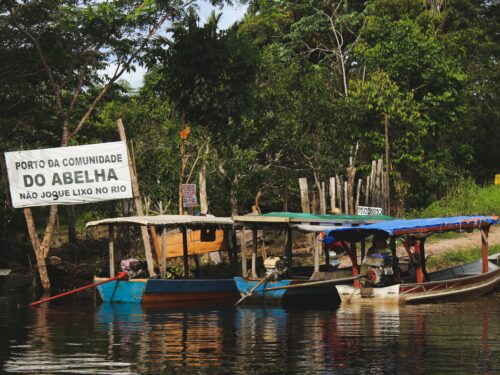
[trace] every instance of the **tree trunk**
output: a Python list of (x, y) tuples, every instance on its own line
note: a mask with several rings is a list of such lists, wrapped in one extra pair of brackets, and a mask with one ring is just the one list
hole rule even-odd
[(37, 234), (36, 232), (36, 228), (31, 209), (29, 208), (24, 208), (23, 210), (27, 225), (30, 238), (36, 257), (37, 261), (37, 265), (42, 286), (45, 292), (49, 292), (51, 287), (46, 265), (44, 253)]
[(238, 205), (236, 191), (235, 191), (233, 186), (231, 186), (230, 194), (231, 212), (233, 216), (239, 215), (238, 214)]

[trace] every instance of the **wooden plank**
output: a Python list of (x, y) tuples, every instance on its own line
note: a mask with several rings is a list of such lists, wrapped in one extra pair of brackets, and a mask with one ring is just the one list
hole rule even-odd
[[(216, 234), (215, 241), (211, 242), (201, 242), (201, 230), (191, 230), (187, 229), (188, 255), (199, 254), (204, 254), (212, 252), (224, 250), (224, 230), (220, 229), (216, 229)], [(166, 258), (171, 258), (183, 256), (183, 237), (182, 232), (174, 231), (168, 231), (167, 235)]]
[(305, 213), (311, 213), (310, 208), (309, 197), (307, 179), (305, 178), (299, 178), (299, 186), (300, 190), (301, 198), (302, 211)]
[[(139, 216), (144, 216), (144, 213), (141, 200), (137, 176), (129, 153), (128, 154), (128, 161), (131, 179), (131, 182), (137, 214)], [(151, 277), (156, 275), (154, 268), (154, 262), (151, 249), (147, 227), (141, 226), (141, 232), (143, 240), (145, 250), (145, 254), (149, 273)], [(121, 141), (125, 142), (127, 141), (124, 126), (121, 118), (117, 120), (117, 125)]]

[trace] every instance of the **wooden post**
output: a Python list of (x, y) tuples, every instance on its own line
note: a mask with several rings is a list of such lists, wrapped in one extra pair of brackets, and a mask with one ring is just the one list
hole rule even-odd
[(161, 236), (162, 240), (161, 253), (161, 257), (159, 263), (161, 277), (163, 280), (166, 276), (166, 260), (167, 252), (166, 248), (167, 244), (167, 230), (165, 225), (162, 230), (162, 234)]
[(349, 205), (348, 188), (348, 184), (347, 179), (344, 183), (344, 208), (345, 206), (344, 213), (346, 214), (350, 214), (349, 209)]
[(189, 277), (189, 266), (188, 253), (187, 234), (187, 230), (186, 226), (183, 225), (181, 228), (182, 232), (183, 246), (183, 255), (184, 273), (184, 277), (187, 278)]
[(363, 180), (361, 179), (358, 180), (356, 195), (356, 199), (353, 214), (357, 214), (357, 212), (360, 200), (361, 189)]
[(108, 238), (109, 258), (109, 263), (110, 277), (115, 277), (116, 274), (115, 269), (115, 264), (114, 243), (114, 236), (113, 225), (109, 225)]
[(246, 242), (246, 228), (243, 226), (240, 232), (240, 237), (241, 257), (242, 273), (242, 277), (247, 277), (248, 272), (247, 267), (247, 263)]
[(483, 227), (480, 229), (481, 235), (481, 239), (482, 247), (481, 245), (482, 255), (482, 273), (487, 273), (489, 268), (488, 265), (488, 242), (489, 226), (485, 226), (487, 227)]
[(201, 272), (199, 259), (198, 254), (194, 254), (193, 256), (195, 263), (196, 272), (196, 276), (199, 277), (201, 276)]
[[(128, 160), (132, 187), (137, 214), (139, 217), (144, 215), (137, 177), (133, 165), (131, 158), (129, 153)], [(154, 268), (154, 262), (150, 245), (148, 231), (145, 226), (141, 226), (141, 231), (145, 250), (145, 254), (150, 278), (156, 275)], [(122, 119), (118, 119), (117, 122), (118, 129), (121, 141), (126, 142), (126, 136), (124, 127)]]
[(325, 213), (326, 215), (326, 189), (325, 182), (322, 182), (321, 185), (320, 205), (320, 213), (324, 215)]
[(341, 213), (342, 211), (342, 188), (343, 184), (338, 175), (336, 175), (336, 183), (338, 194), (338, 207), (340, 210)]
[(254, 226), (252, 226), (252, 258), (251, 263), (252, 261), (251, 268), (251, 273), (253, 278), (257, 277), (256, 263), (257, 253), (257, 228), (254, 224)]
[(420, 249), (420, 241), (415, 241), (414, 246), (414, 251), (418, 256), (418, 264), (416, 268), (416, 275), (417, 283), (422, 283), (424, 280), (424, 275), (422, 269), (422, 255)]
[(348, 201), (346, 213), (348, 212), (350, 214), (354, 214), (354, 188), (356, 169), (355, 167), (351, 165), (347, 169), (347, 183), (348, 195), (347, 193)]
[(368, 176), (366, 182), (366, 189), (365, 202), (365, 206), (369, 206), (370, 190), (370, 176)]
[(287, 258), (287, 262), (288, 272), (290, 276), (292, 273), (292, 255), (293, 257), (292, 242), (293, 238), (292, 237), (292, 229), (288, 224), (287, 229), (287, 238), (285, 252)]
[[(357, 257), (356, 249), (356, 245), (354, 241), (350, 241), (350, 248), (348, 252), (348, 254), (351, 260), (352, 266), (352, 272), (353, 276), (358, 276), (359, 274), (359, 267)], [(354, 285), (356, 288), (360, 288), (360, 281), (358, 280), (354, 280)]]
[(206, 167), (205, 163), (204, 163), (201, 168), (200, 172), (199, 173), (199, 183), (200, 207), (200, 211), (203, 215), (204, 214), (208, 213), (208, 203), (206, 185)]
[(232, 271), (234, 275), (237, 275), (238, 270), (237, 259), (237, 243), (236, 232), (233, 224), (231, 227), (226, 230), (227, 234), (228, 234), (229, 244), (229, 252), (231, 255), (230, 257), (231, 261)]
[(332, 212), (334, 212), (336, 207), (336, 193), (335, 178), (330, 177), (332, 178), (329, 179), (330, 183), (330, 205)]
[(320, 268), (319, 267), (319, 257), (322, 245), (322, 243), (320, 240), (320, 234), (318, 234), (315, 239), (314, 254), (314, 272), (319, 272)]
[(308, 190), (307, 179), (305, 178), (299, 178), (299, 185), (301, 197), (301, 201), (302, 211), (305, 213), (310, 213), (310, 208)]
[(158, 265), (160, 269), (160, 274), (162, 271), (162, 253), (161, 246), (156, 230), (156, 226), (152, 224), (149, 228), (151, 235), (153, 246), (157, 260)]

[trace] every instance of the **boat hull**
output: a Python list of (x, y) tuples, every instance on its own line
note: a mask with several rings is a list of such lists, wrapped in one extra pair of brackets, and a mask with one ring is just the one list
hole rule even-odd
[(500, 285), (500, 267), (486, 273), (481, 274), (431, 282), (402, 284), (376, 288), (356, 288), (352, 285), (336, 285), (342, 303), (353, 303), (361, 300), (384, 301), (402, 303), (416, 303), (447, 299), (480, 296), (490, 293), (497, 289)]
[[(141, 303), (145, 304), (152, 303), (173, 302), (218, 301), (236, 301), (239, 295), (233, 279), (189, 279), (185, 280), (177, 279), (134, 279), (127, 281), (115, 281), (100, 285), (97, 288), (101, 297), (104, 302), (131, 303)], [(95, 278), (96, 283), (106, 279)]]
[[(251, 301), (256, 301), (275, 302), (283, 304), (297, 304), (302, 303), (328, 305), (338, 305), (340, 301), (336, 290), (334, 286), (330, 285), (285, 289), (281, 289), (268, 291), (264, 290), (270, 288), (285, 287), (294, 285), (298, 285), (302, 283), (309, 282), (309, 280), (303, 280), (285, 279), (283, 280), (266, 282), (258, 286), (247, 299)], [(261, 280), (253, 280), (240, 277), (235, 277), (235, 283), (242, 297), (245, 297)]]

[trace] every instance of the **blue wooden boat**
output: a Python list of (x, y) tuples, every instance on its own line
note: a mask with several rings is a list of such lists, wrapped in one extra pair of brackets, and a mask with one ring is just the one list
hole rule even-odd
[[(232, 235), (233, 221), (229, 218), (222, 218), (211, 216), (168, 215), (112, 218), (87, 223), (87, 227), (107, 226), (109, 230), (110, 268), (109, 275), (114, 278), (116, 265), (113, 241), (113, 225), (133, 225), (146, 228), (155, 251), (156, 259), (156, 264), (148, 264), (148, 270), (159, 270), (159, 274), (153, 274), (150, 278), (136, 277), (133, 270), (122, 269), (130, 274), (127, 280), (118, 280), (107, 282), (96, 287), (103, 302), (133, 303), (141, 303), (145, 304), (154, 303), (186, 302), (207, 301), (236, 301), (239, 295), (233, 278), (190, 278), (188, 257), (203, 253), (200, 243), (196, 243), (196, 250), (193, 254), (188, 247), (188, 230), (214, 231), (221, 227), (227, 235)], [(165, 279), (167, 259), (176, 256), (167, 253), (167, 229), (175, 228), (181, 230), (183, 239), (181, 252), (184, 262), (184, 278), (174, 279)], [(226, 248), (232, 263), (236, 264), (235, 241), (229, 241)], [(213, 251), (213, 245), (209, 246), (216, 236), (212, 236), (212, 241), (207, 243), (207, 252)], [(94, 277), (96, 283), (108, 280), (104, 277)], [(150, 261), (155, 261), (151, 254)], [(178, 251), (173, 249), (175, 255)], [(161, 237), (156, 233), (162, 233)]]
[[(316, 228), (327, 225), (354, 227), (370, 222), (377, 222), (383, 220), (392, 220), (393, 218), (382, 215), (323, 215), (283, 212), (274, 212), (269, 214), (256, 215), (234, 216), (233, 219), (237, 225), (250, 228), (253, 234), (253, 245), (251, 253), (251, 270), (247, 269), (245, 240), (241, 239), (242, 273), (243, 277), (235, 277), (236, 285), (242, 297), (237, 303), (238, 304), (244, 300), (279, 302), (283, 304), (302, 304), (337, 305), (340, 300), (334, 284), (338, 282), (345, 282), (352, 279), (350, 270), (334, 270), (325, 256), (326, 264), (321, 267), (319, 261), (322, 248), (318, 233), (315, 243), (314, 250), (314, 267), (294, 267), (292, 260), (292, 230), (300, 224), (309, 223), (309, 226)], [(257, 271), (257, 231), (265, 227), (269, 227), (286, 232), (286, 240), (283, 258), (271, 257), (264, 260), (265, 275)]]
[[(224, 300), (236, 301), (239, 296), (233, 278), (227, 279), (134, 279), (123, 281), (114, 281), (100, 285), (97, 288), (103, 302), (140, 303), (146, 304), (151, 303), (187, 302), (204, 301), (226, 301)], [(103, 281), (106, 278), (95, 278), (95, 282)]]
[(296, 279), (290, 278), (274, 281), (267, 281), (258, 285), (263, 279), (251, 279), (239, 277), (235, 277), (236, 286), (242, 297), (248, 296), (248, 300), (259, 301), (274, 302), (286, 305), (292, 305), (303, 304), (309, 306), (313, 304), (323, 304), (338, 305), (340, 300), (336, 289), (330, 285), (319, 285), (307, 287), (300, 287), (301, 285), (310, 283), (310, 279)]

